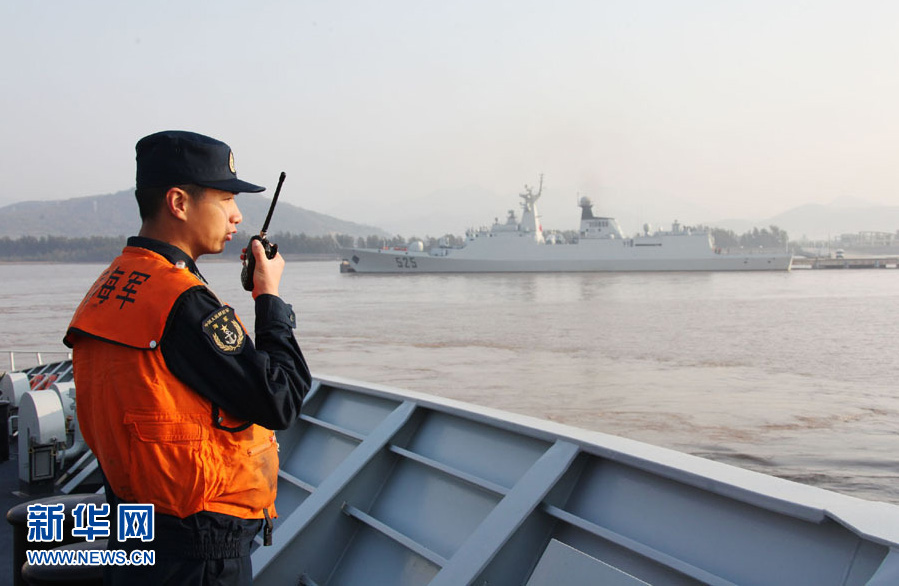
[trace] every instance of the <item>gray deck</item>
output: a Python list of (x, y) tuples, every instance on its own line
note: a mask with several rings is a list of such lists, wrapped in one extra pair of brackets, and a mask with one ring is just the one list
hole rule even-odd
[[(896, 586), (899, 582), (899, 507), (825, 491), (634, 441), (444, 399), (320, 376), (305, 404), (301, 422), (279, 434), (281, 466), (273, 547), (255, 547), (253, 559), (256, 585), (478, 585), (573, 586), (599, 584), (615, 586), (708, 584), (719, 585)], [(62, 492), (83, 491), (96, 469), (88, 453), (68, 472)]]
[(899, 507), (845, 496), (632, 441), (442, 399), (322, 377), (305, 404), (302, 422), (279, 434), (282, 464), (273, 547), (256, 547), (253, 556), (256, 585), (449, 585), (652, 584), (896, 586), (899, 582)]

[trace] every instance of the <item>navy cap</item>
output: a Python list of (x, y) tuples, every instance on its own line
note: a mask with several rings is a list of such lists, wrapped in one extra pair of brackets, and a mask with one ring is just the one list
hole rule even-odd
[(169, 187), (177, 185), (192, 184), (234, 193), (247, 192), (262, 192), (266, 188), (237, 179), (233, 154), (229, 146), (223, 142), (200, 134), (184, 131), (163, 131), (141, 138), (136, 145), (136, 156), (137, 168), (136, 183), (138, 187)]

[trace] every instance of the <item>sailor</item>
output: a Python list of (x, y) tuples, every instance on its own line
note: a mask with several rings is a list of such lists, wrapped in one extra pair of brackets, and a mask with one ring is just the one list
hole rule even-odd
[[(64, 340), (72, 349), (79, 426), (104, 473), (111, 524), (109, 550), (155, 549), (154, 566), (106, 566), (105, 584), (135, 586), (142, 584), (251, 584), (252, 574), (249, 553), (254, 536), (261, 530), (270, 544), (279, 464), (274, 430), (287, 428), (299, 417), (301, 403), (311, 384), (311, 375), (293, 332), (296, 323), (292, 308), (278, 294), (285, 261), (279, 254), (269, 260), (256, 240), (245, 254), (254, 254), (255, 344), (239, 317), (209, 289), (195, 262), (201, 255), (221, 253), (242, 219), (234, 195), (243, 192), (261, 192), (265, 188), (237, 179), (232, 150), (224, 142), (186, 131), (164, 131), (142, 138), (136, 145), (137, 179), (136, 197), (142, 222), (139, 235), (129, 238), (123, 251), (98, 278), (76, 310)], [(137, 539), (118, 540), (116, 506), (125, 503), (154, 505), (153, 542)]]

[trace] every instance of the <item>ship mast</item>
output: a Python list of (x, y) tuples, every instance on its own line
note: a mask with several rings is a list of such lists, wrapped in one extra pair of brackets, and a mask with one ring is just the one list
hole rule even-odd
[(541, 173), (539, 183), (538, 192), (534, 194), (531, 186), (525, 185), (525, 192), (518, 195), (525, 200), (522, 206), (526, 212), (533, 211), (534, 209), (534, 205), (542, 194), (543, 175)]
[(538, 243), (543, 243), (544, 239), (535, 204), (542, 194), (543, 174), (541, 174), (537, 193), (534, 193), (532, 188), (525, 184), (525, 192), (518, 194), (524, 200), (522, 204), (523, 212), (520, 227), (524, 232), (529, 232), (534, 234), (534, 238)]

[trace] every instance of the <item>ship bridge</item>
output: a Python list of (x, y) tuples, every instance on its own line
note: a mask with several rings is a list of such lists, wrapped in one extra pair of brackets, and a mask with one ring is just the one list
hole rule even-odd
[(587, 197), (581, 197), (578, 204), (582, 209), (580, 229), (580, 237), (584, 239), (622, 239), (623, 237), (619, 226), (616, 220), (610, 217), (595, 217), (592, 211), (592, 201)]

